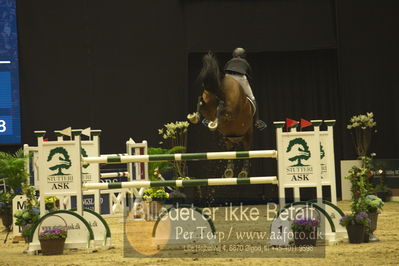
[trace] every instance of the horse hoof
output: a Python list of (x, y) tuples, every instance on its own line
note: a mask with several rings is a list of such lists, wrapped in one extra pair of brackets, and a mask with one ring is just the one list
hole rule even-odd
[(200, 118), (198, 114), (199, 113), (191, 113), (193, 114), (189, 114), (188, 113), (187, 118), (191, 123), (196, 124), (199, 122)]
[(234, 174), (233, 169), (226, 169), (224, 173), (224, 177), (227, 178), (232, 178)]
[(212, 121), (208, 124), (208, 128), (212, 131), (215, 131), (217, 128), (218, 127), (218, 123), (214, 121)]
[(246, 171), (242, 171), (238, 174), (238, 178), (244, 178), (248, 177), (248, 172)]

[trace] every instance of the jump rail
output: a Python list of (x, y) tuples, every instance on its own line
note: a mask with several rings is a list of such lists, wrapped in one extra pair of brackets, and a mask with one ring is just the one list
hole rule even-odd
[(248, 151), (226, 152), (219, 152), (197, 153), (168, 154), (150, 155), (136, 155), (124, 156), (120, 155), (112, 156), (88, 157), (82, 157), (82, 164), (92, 163), (113, 164), (139, 162), (167, 161), (199, 160), (206, 160), (229, 159), (235, 159), (258, 158), (277, 158), (277, 150), (256, 150), (254, 151)]
[(111, 172), (107, 173), (100, 173), (100, 177), (102, 178), (106, 178), (121, 177), (129, 177), (129, 172)]
[(83, 183), (83, 189), (86, 190), (96, 189), (105, 190), (109, 189), (132, 188), (153, 187), (174, 186), (178, 187), (193, 186), (213, 186), (232, 185), (255, 184), (278, 184), (277, 176), (270, 176), (268, 177), (260, 177), (238, 178), (214, 178), (206, 179), (184, 180), (178, 180), (156, 181), (132, 181), (128, 182), (106, 183)]

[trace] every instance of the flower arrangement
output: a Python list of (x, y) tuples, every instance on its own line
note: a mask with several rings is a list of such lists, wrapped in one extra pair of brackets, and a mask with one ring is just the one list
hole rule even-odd
[(344, 226), (347, 226), (351, 224), (353, 225), (356, 224), (364, 225), (367, 229), (369, 227), (370, 221), (370, 220), (367, 213), (363, 211), (356, 213), (349, 214), (351, 215), (343, 216), (340, 220), (340, 224)]
[(24, 226), (35, 223), (39, 218), (40, 216), (39, 204), (35, 197), (35, 188), (32, 186), (25, 184), (24, 184), (22, 189), (23, 193), (24, 194), (25, 194), (27, 198), (25, 207), (23, 210), (19, 210), (13, 215), (16, 219), (16, 225), (23, 226)]
[(46, 197), (45, 200), (45, 209), (49, 211), (57, 210), (59, 206), (56, 206), (59, 204), (59, 200), (58, 197), (54, 196), (49, 196), (51, 197)]
[(158, 129), (158, 134), (162, 136), (162, 137), (165, 141), (169, 142), (169, 147), (178, 146), (182, 146), (186, 147), (187, 139), (187, 135), (189, 124), (187, 121), (177, 121), (174, 123), (168, 123), (164, 125), (161, 129)]
[(27, 196), (25, 208), (23, 210), (19, 210), (13, 215), (16, 219), (16, 225), (21, 226), (22, 228), (22, 236), (27, 237), (31, 234), (31, 226), (40, 219), (40, 215), (39, 204), (35, 196), (35, 187), (31, 186), (27, 184), (22, 184), (22, 192)]
[(52, 239), (65, 239), (67, 236), (67, 229), (60, 227), (58, 228), (46, 229), (39, 234), (39, 240)]
[[(168, 123), (164, 125), (161, 129), (158, 129), (158, 134), (162, 136), (163, 140), (160, 144), (165, 144), (168, 149), (172, 149), (179, 146), (179, 150), (186, 151), (187, 147), (187, 136), (189, 124), (187, 121), (177, 121), (173, 123)], [(173, 163), (179, 177), (184, 177), (187, 175), (187, 165), (185, 161), (174, 161)]]
[(320, 220), (309, 218), (303, 218), (295, 220), (291, 226), (291, 229), (294, 231), (314, 231), (315, 229), (316, 228), (320, 226)]
[(350, 123), (347, 125), (347, 129), (351, 130), (352, 135), (355, 148), (358, 156), (365, 156), (369, 147), (371, 141), (372, 133), (377, 131), (371, 129), (377, 126), (376, 122), (374, 118), (374, 114), (371, 112), (364, 114), (354, 116), (350, 119)]
[(167, 193), (163, 187), (152, 187), (147, 189), (145, 189), (143, 194), (143, 198), (146, 202), (157, 201), (164, 201), (164, 200), (169, 198), (169, 193)]
[(29, 209), (25, 209), (17, 211), (16, 212), (13, 216), (17, 218), (16, 222), (16, 225), (23, 226), (34, 223), (38, 220), (40, 216), (40, 212), (38, 208), (33, 208)]
[(365, 199), (366, 205), (367, 203), (368, 211), (371, 212), (375, 212), (378, 210), (382, 210), (384, 203), (381, 198), (378, 197), (374, 195), (367, 195)]
[(347, 125), (347, 129), (352, 129), (357, 128), (364, 129), (376, 127), (376, 121), (375, 121), (373, 112), (369, 112), (371, 113), (366, 113), (366, 115), (357, 115), (353, 116), (350, 120), (350, 124)]
[(35, 187), (28, 184), (23, 184), (22, 187), (22, 193), (27, 196), (26, 204), (27, 202), (27, 207), (38, 207), (39, 205), (39, 203), (35, 196), (36, 192), (36, 188)]

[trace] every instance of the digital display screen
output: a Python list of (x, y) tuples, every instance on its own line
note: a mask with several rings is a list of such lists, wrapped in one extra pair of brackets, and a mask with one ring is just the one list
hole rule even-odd
[(16, 12), (16, 0), (0, 0), (0, 144), (21, 144), (20, 110), (19, 79), (18, 46)]

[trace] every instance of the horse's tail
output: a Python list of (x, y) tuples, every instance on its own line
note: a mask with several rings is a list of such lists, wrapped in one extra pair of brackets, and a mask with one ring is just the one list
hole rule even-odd
[(204, 89), (214, 94), (222, 99), (224, 98), (223, 93), (221, 89), (221, 81), (223, 77), (223, 73), (221, 73), (218, 62), (212, 52), (208, 52), (203, 58), (202, 61), (203, 65), (198, 77), (198, 82), (202, 85)]

